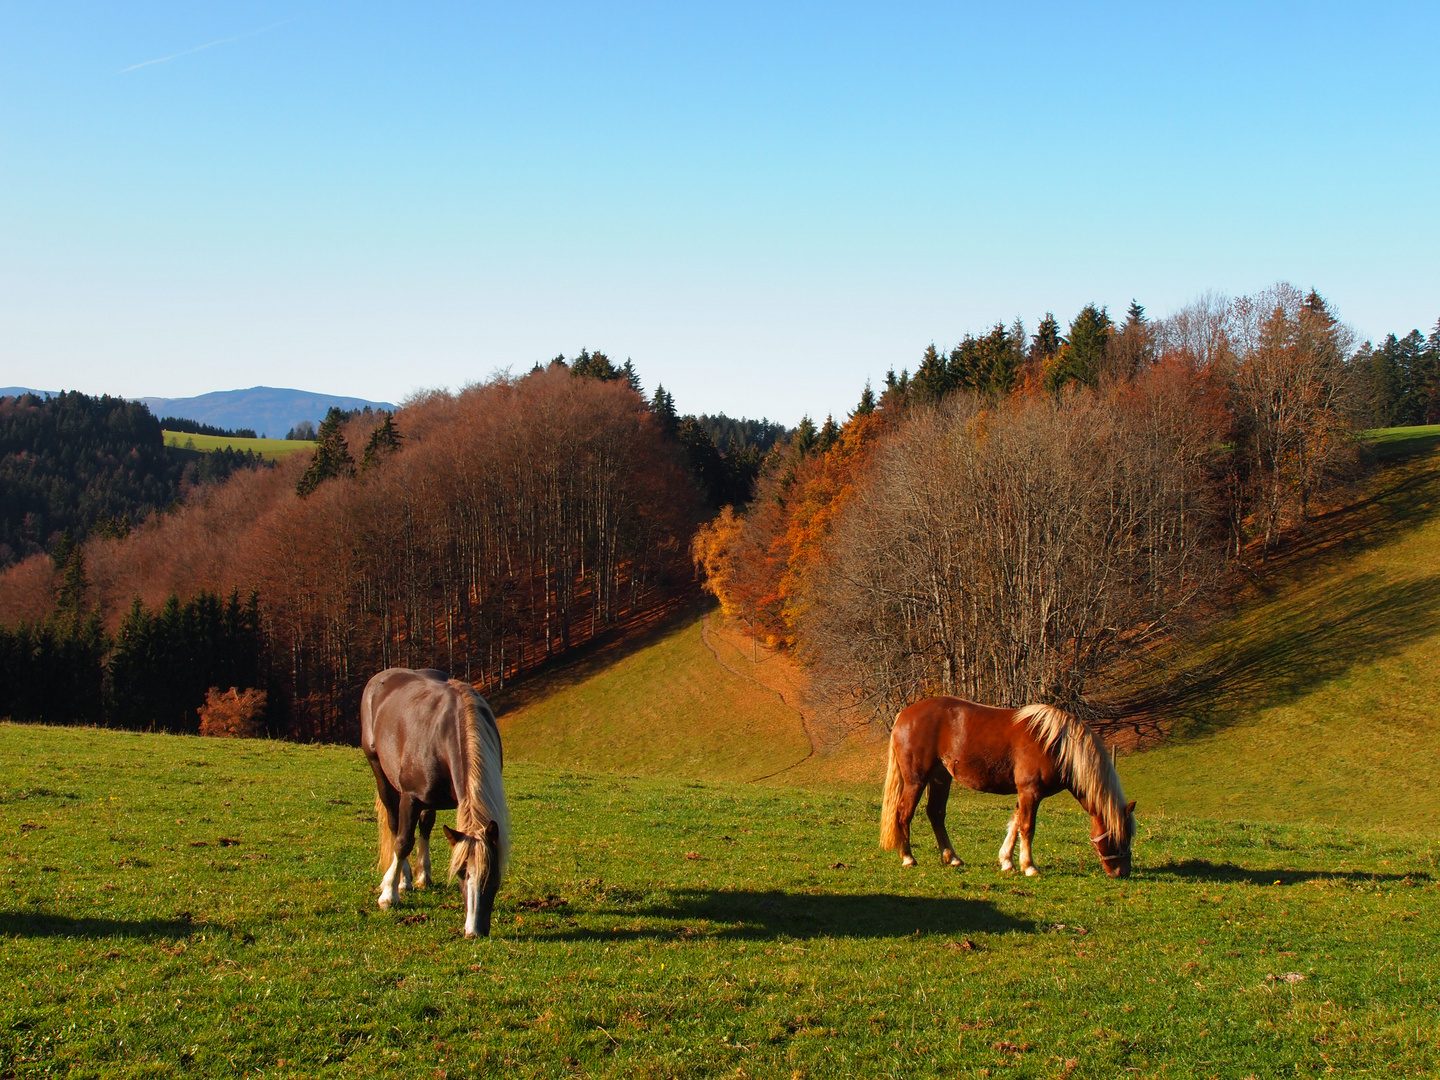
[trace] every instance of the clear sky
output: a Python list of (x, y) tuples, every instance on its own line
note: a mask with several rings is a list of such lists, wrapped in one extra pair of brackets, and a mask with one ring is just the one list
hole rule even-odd
[(1091, 299), (1123, 311), (1133, 296), (1159, 316), (1208, 289), (1244, 293), (1282, 279), (1321, 290), (1366, 337), (1432, 327), (1440, 316), (1440, 4), (1001, 4), (431, 5), (231, 2), (124, 5), (12, 1), (0, 6), (0, 383), (174, 397), (261, 383), (398, 401), (416, 388), (459, 385), (587, 346), (636, 363), (648, 390), (663, 381), (681, 409), (796, 420), (852, 408), (865, 381), (1000, 320), (1070, 317)]

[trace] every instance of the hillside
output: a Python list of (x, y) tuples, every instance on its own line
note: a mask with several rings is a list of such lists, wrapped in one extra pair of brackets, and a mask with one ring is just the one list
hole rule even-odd
[[(1379, 452), (1395, 460), (1372, 481), (1371, 495), (1318, 520), (1304, 544), (1291, 549), (1238, 612), (1186, 647), (1173, 674), (1176, 689), (1165, 708), (1175, 736), (1164, 745), (1121, 758), (1127, 793), (1155, 814), (1286, 820), (1296, 817), (1427, 831), (1440, 827), (1440, 789), (1433, 778), (1440, 755), (1440, 454), (1440, 427), (1383, 433)], [(761, 649), (752, 661), (748, 636), (712, 626), (708, 635), (699, 615), (691, 615), (630, 655), (549, 676), (528, 690), (528, 701), (501, 718), (512, 750), (521, 760), (637, 774), (669, 772), (690, 777), (756, 779), (793, 754), (794, 733), (808, 728), (797, 708), (805, 688), (785, 659)], [(781, 770), (772, 780), (791, 783), (879, 782), (884, 746), (874, 732), (847, 732), (838, 718), (811, 717), (816, 753)]]
[(240, 452), (251, 451), (269, 459), (278, 459), (302, 450), (312, 450), (316, 443), (306, 440), (275, 438), (244, 438), (166, 431), (162, 432), (166, 446), (191, 449), (203, 452), (226, 448)]

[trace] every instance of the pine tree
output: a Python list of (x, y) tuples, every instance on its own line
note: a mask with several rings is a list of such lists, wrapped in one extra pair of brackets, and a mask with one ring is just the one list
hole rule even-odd
[(802, 457), (815, 448), (817, 437), (817, 430), (810, 417), (806, 415), (802, 419), (796, 430), (794, 437), (794, 444), (797, 450)]
[(1086, 305), (1072, 322), (1058, 361), (1049, 372), (1047, 384), (1053, 392), (1073, 380), (1092, 387), (1097, 383), (1105, 361), (1106, 347), (1112, 333), (1113, 325), (1105, 308), (1092, 303)]
[(382, 460), (399, 449), (400, 435), (394, 426), (392, 413), (384, 410), (382, 423), (371, 433), (364, 450), (362, 458), (361, 471), (368, 471)]
[(833, 414), (829, 414), (819, 433), (816, 447), (821, 454), (826, 452), (839, 440), (840, 428), (833, 418)]
[(1028, 358), (1045, 367), (1058, 354), (1063, 343), (1058, 322), (1052, 312), (1047, 312), (1032, 339)]
[(573, 377), (591, 378), (600, 381), (612, 381), (625, 377), (624, 371), (612, 364), (607, 355), (599, 351), (592, 353), (583, 348), (581, 353), (573, 362), (570, 369)]
[(674, 437), (678, 426), (678, 419), (675, 408), (673, 396), (661, 384), (657, 384), (657, 388), (649, 404), (650, 411), (656, 418), (663, 433), (668, 437)]
[[(875, 411), (876, 406), (875, 397), (868, 379), (867, 380), (858, 405), (851, 414), (852, 417), (869, 415)], [(893, 379), (893, 369), (890, 375)]]
[(955, 386), (954, 371), (944, 355), (940, 353), (932, 342), (925, 351), (913, 379), (916, 390), (922, 401), (938, 401)]
[(623, 377), (631, 389), (643, 399), (643, 387), (638, 372), (635, 368), (631, 359), (627, 358), (626, 362), (620, 370)]
[(314, 458), (297, 485), (297, 494), (303, 498), (308, 496), (326, 480), (339, 477), (354, 477), (355, 465), (341, 430), (344, 417), (339, 408), (331, 407), (317, 434), (317, 444)]

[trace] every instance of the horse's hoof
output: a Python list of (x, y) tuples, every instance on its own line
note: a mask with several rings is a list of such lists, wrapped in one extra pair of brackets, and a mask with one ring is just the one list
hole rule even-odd
[(1025, 868), (1024, 872), (1026, 877), (1032, 877), (1039, 876), (1039, 870), (1033, 866), (1030, 866)]
[(427, 889), (433, 884), (430, 878), (417, 878), (414, 884), (414, 889)]
[(907, 856), (902, 858), (902, 867), (913, 867), (917, 865), (916, 860), (912, 857)]
[(948, 861), (949, 866), (958, 868), (964, 865), (963, 860), (958, 857), (959, 856), (952, 855)]
[(378, 905), (381, 910), (389, 910), (393, 903), (391, 899), (382, 896), (378, 901)]
[(1003, 873), (1008, 873), (1014, 871), (1014, 866), (1012, 862), (1005, 861), (999, 864), (1000, 870)]

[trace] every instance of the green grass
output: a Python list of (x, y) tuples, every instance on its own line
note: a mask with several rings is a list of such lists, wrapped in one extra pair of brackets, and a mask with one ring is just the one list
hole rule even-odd
[(165, 445), (201, 451), (209, 451), (228, 447), (237, 451), (251, 451), (273, 459), (283, 457), (302, 450), (313, 449), (315, 445), (313, 441), (266, 438), (242, 438), (215, 436), (182, 432), (163, 431)]
[(525, 699), (510, 707), (502, 699), (500, 720), (508, 759), (576, 770), (746, 781), (774, 775), (805, 760), (811, 749), (798, 713), (784, 704), (779, 695), (722, 667), (702, 640), (699, 616), (686, 614), (657, 630), (625, 652), (604, 652), (564, 667), (525, 692)]
[(1440, 829), (1440, 566), (1440, 456), (1432, 453), (1389, 469), (1379, 478), (1372, 496), (1317, 521), (1308, 541), (1270, 574), (1272, 588), (1184, 649), (1182, 691), (1167, 709), (1181, 736), (1155, 750), (1122, 758), (1121, 772), (1128, 793), (1145, 807), (1179, 814), (1330, 822), (1435, 833)]
[(1064, 795), (1043, 807), (1037, 839), (1038, 880), (1000, 876), (993, 861), (1011, 801), (957, 791), (948, 816), (964, 868), (939, 868), (922, 815), (916, 823), (923, 866), (908, 872), (875, 846), (878, 785), (845, 783), (878, 749), (861, 739), (811, 755), (797, 712), (747, 677), (742, 657), (685, 616), (624, 649), (599, 650), (520, 689), (502, 714), (516, 849), (490, 940), (464, 941), (458, 892), (437, 887), (388, 914), (376, 910), (371, 778), (357, 750), (1, 724), (0, 1076), (172, 1076), (1233, 1077), (1440, 1073), (1440, 833), (1434, 772), (1440, 753), (1440, 462), (1425, 431), (1387, 440), (1394, 451), (1371, 496), (1323, 518), (1232, 617), (1186, 648), (1166, 705), (1179, 730), (1170, 743), (1119, 761), (1127, 792), (1141, 801), (1133, 878), (1105, 879), (1085, 841), (1087, 821)]
[(1144, 816), (1136, 848), (1136, 875), (1124, 883), (1105, 879), (1084, 841), (1085, 819), (1055, 802), (1041, 817), (1038, 880), (999, 876), (992, 861), (1008, 808), (1004, 799), (957, 798), (950, 817), (965, 868), (903, 870), (875, 848), (875, 792), (582, 775), (530, 764), (507, 769), (516, 851), (490, 940), (463, 940), (458, 892), (438, 887), (388, 914), (376, 910), (370, 777), (357, 750), (0, 724), (0, 843), (5, 855), (0, 925), (0, 1076), (907, 1076), (1301, 1076), (1369, 1070), (1428, 1076), (1440, 1069), (1437, 843), (1356, 829)]
[(1440, 425), (1422, 425), (1369, 430), (1362, 434), (1362, 439), (1373, 455), (1381, 461), (1394, 460), (1415, 454), (1428, 452), (1440, 447)]

